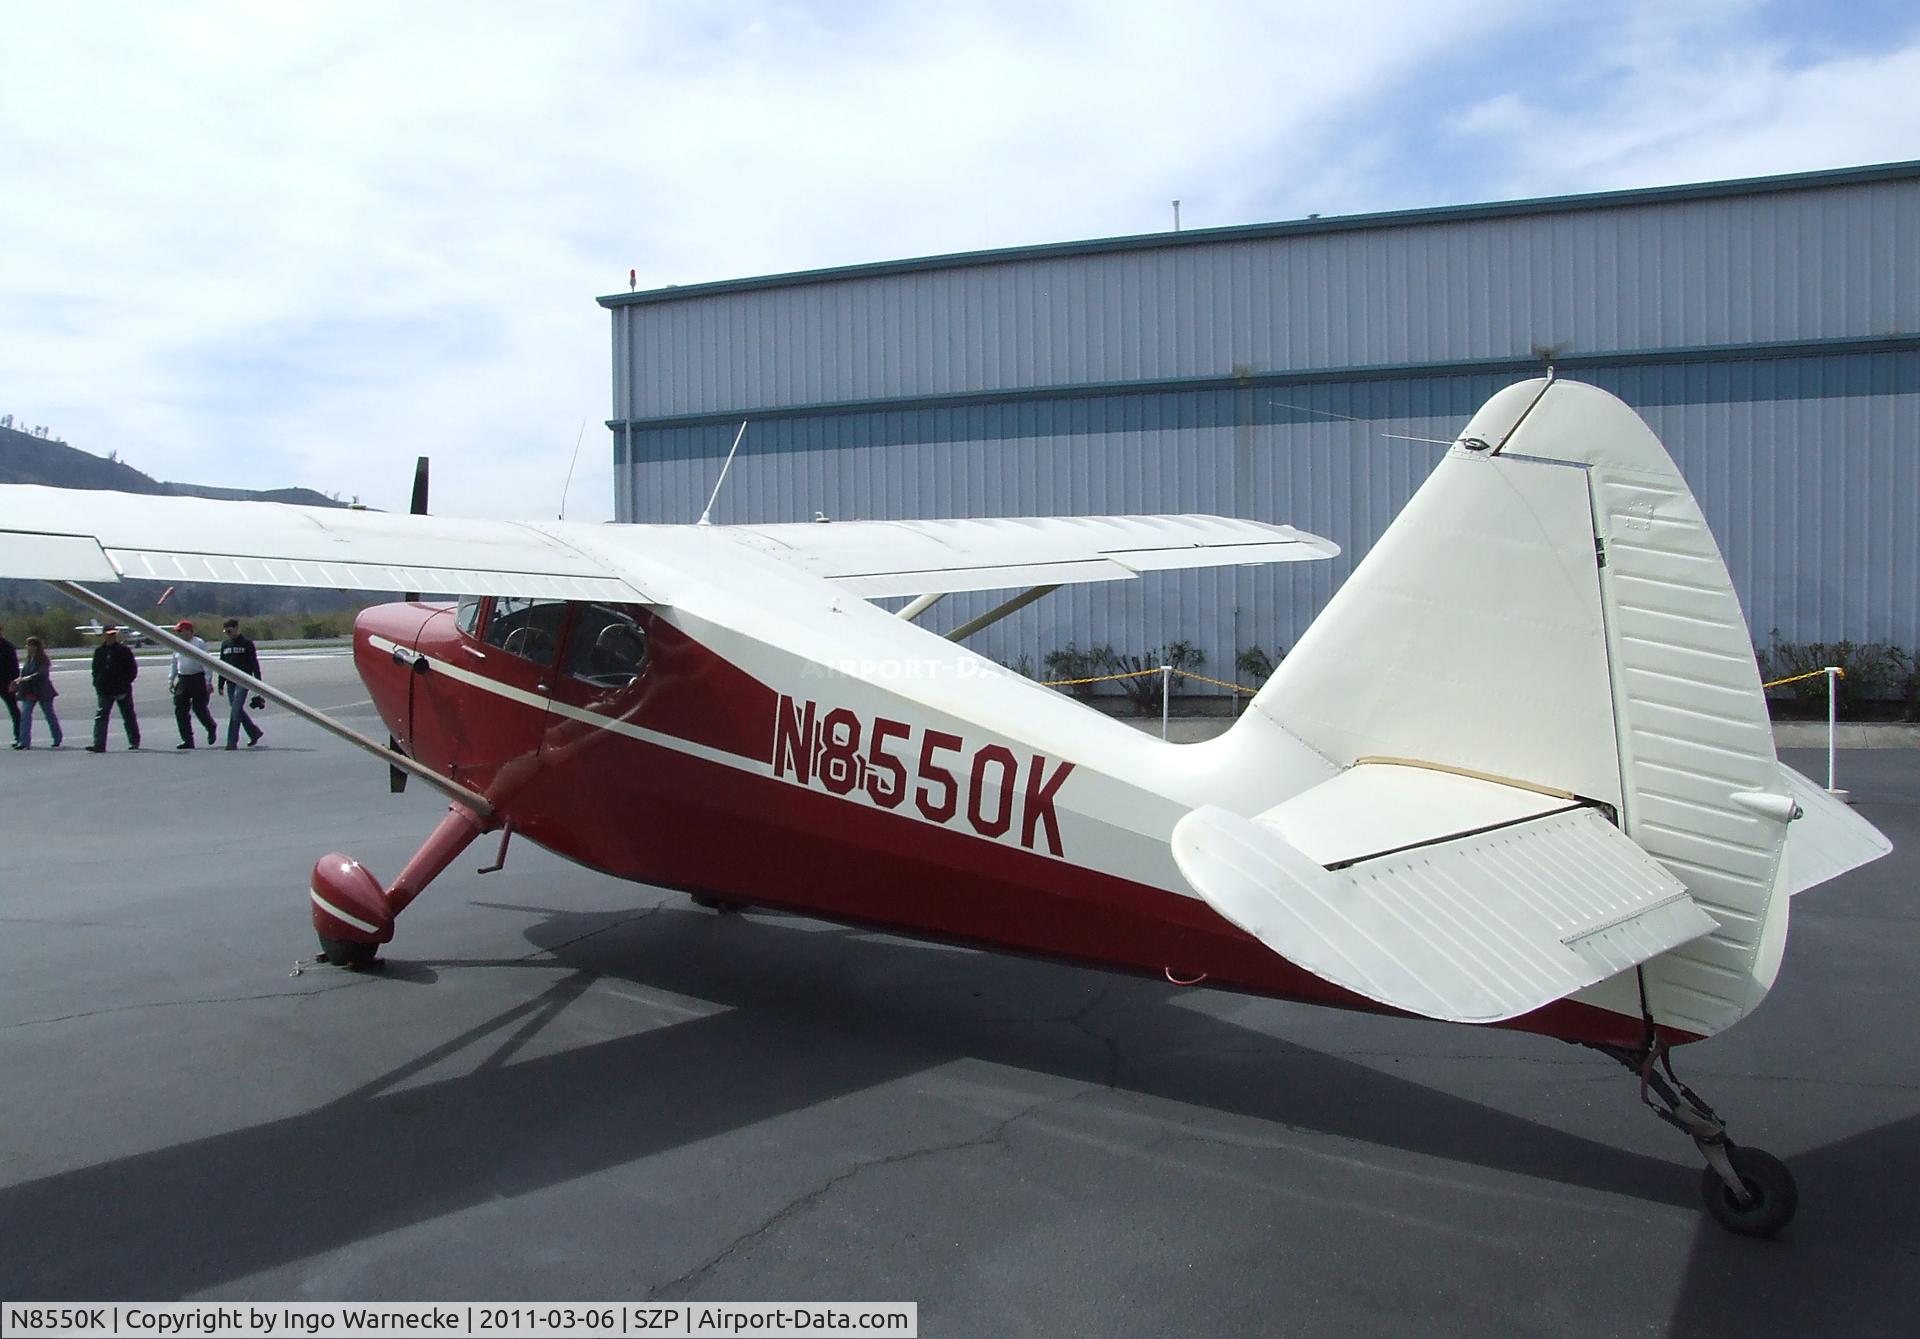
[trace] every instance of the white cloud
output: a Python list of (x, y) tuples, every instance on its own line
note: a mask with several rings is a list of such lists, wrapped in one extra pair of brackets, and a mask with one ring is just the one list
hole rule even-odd
[(1904, 160), (1920, 156), (1920, 100), (1911, 95), (1920, 77), (1920, 27), (1891, 32), (1865, 52), (1830, 43), (1811, 47), (1748, 21), (1765, 14), (1764, 5), (1636, 6), (1618, 29), (1591, 31), (1591, 44), (1604, 58), (1544, 77), (1535, 89), (1500, 92), (1477, 102), (1453, 120), (1450, 130), (1462, 140), (1477, 140), (1488, 157), (1506, 164), (1493, 183), (1500, 194), (1521, 195), (1604, 190), (1776, 174)]
[(1627, 30), (1568, 34), (1565, 11), (1498, 0), (1431, 8), (1408, 0), (1289, 5), (1080, 3), (1061, 5), (622, 4), (15, 7), (0, 65), (0, 407), (161, 476), (254, 487), (301, 483), (402, 506), (414, 453), (435, 455), (436, 507), (470, 514), (551, 515), (582, 416), (590, 421), (569, 514), (610, 514), (608, 319), (591, 301), (637, 269), (643, 287), (983, 247), (1163, 230), (1178, 196), (1187, 227), (1436, 202), (1550, 192), (1914, 157), (1914, 47), (1810, 53), (1755, 31), (1748, 7), (1631, 10)]

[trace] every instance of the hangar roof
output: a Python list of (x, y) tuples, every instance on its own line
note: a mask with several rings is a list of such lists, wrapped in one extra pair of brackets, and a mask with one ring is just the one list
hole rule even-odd
[(598, 297), (599, 305), (610, 308), (679, 301), (709, 295), (833, 282), (854, 278), (1005, 264), (1020, 261), (1295, 236), (1638, 206), (1920, 178), (1920, 159), (1903, 162), (1694, 184), (1293, 220), (947, 254), (684, 285)]

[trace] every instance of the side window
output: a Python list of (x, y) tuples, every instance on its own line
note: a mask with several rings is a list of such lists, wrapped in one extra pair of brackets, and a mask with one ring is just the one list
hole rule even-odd
[(551, 665), (557, 651), (566, 608), (563, 601), (514, 597), (494, 597), (491, 615), (486, 624), (483, 640), (511, 654), (522, 657), (541, 665)]
[(477, 627), (483, 597), (469, 595), (460, 598), (456, 611), (456, 623), (460, 632), (468, 636), (474, 636)]
[(637, 677), (644, 665), (647, 649), (647, 634), (628, 610), (597, 604), (584, 604), (577, 607), (567, 655), (566, 673), (570, 676), (601, 687), (614, 688), (625, 687)]

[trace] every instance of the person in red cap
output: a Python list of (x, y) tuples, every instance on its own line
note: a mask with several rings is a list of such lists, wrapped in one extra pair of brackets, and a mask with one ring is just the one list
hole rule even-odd
[[(208, 745), (212, 747), (217, 737), (215, 723), (209, 709), (209, 682), (206, 663), (183, 652), (175, 651), (173, 658), (172, 676), (170, 681), (176, 720), (181, 740), (175, 749), (194, 749), (195, 739), (190, 724), (190, 717), (196, 717), (206, 732)], [(204, 640), (194, 635), (194, 626), (190, 620), (180, 620), (173, 629), (176, 635), (205, 653), (208, 648)]]

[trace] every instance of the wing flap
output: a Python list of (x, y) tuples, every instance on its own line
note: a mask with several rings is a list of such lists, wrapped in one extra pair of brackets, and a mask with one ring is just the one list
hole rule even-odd
[(1118, 563), (1101, 559), (1044, 563), (1019, 563), (958, 568), (905, 570), (843, 575), (832, 578), (835, 584), (865, 598), (905, 594), (951, 593), (987, 589), (1074, 584), (1135, 579), (1138, 573)]
[(843, 522), (719, 527), (738, 543), (781, 558), (867, 598), (1126, 579), (1143, 572), (1212, 566), (1315, 560), (1337, 555), (1338, 545), (1292, 527), (1207, 515), (1164, 515)]
[[(1436, 815), (1428, 839), (1329, 869), (1287, 838), (1284, 813), (1297, 799), (1253, 820), (1210, 805), (1190, 812), (1173, 829), (1173, 854), (1191, 885), (1216, 911), (1291, 962), (1343, 988), (1390, 1007), (1449, 1021), (1491, 1023), (1528, 1013), (1718, 928), (1675, 878), (1591, 807), (1557, 807), (1478, 829), (1449, 833), (1445, 809)], [(1461, 782), (1462, 812), (1485, 810), (1488, 797), (1467, 790), (1490, 783), (1440, 774), (1445, 783)], [(1350, 813), (1370, 798), (1350, 785)], [(1391, 826), (1392, 841), (1413, 830), (1403, 822)], [(1332, 809), (1320, 796), (1319, 813)]]

